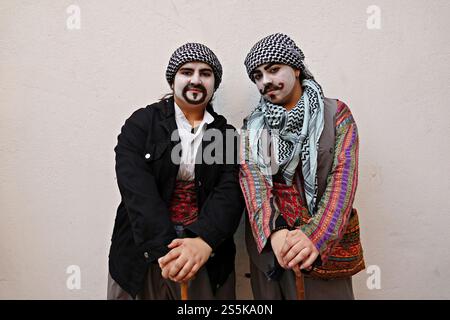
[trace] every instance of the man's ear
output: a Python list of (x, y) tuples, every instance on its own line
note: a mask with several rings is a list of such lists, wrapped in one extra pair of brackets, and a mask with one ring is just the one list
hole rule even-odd
[(295, 77), (297, 78), (301, 77), (300, 76), (301, 71), (298, 69), (296, 69), (295, 72)]

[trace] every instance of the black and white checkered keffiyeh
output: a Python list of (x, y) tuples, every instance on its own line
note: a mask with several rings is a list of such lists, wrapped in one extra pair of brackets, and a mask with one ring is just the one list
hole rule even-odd
[[(302, 97), (298, 102), (294, 108), (288, 111), (282, 106), (273, 104), (268, 101), (264, 101), (267, 107), (265, 111), (268, 127), (273, 130), (281, 130), (280, 134), (275, 137), (277, 141), (277, 146), (274, 150), (277, 163), (279, 165), (285, 162), (292, 154), (294, 150), (294, 145), (293, 141), (281, 139), (279, 138), (285, 133), (291, 133), (296, 136), (300, 136), (303, 123), (305, 110), (304, 109), (304, 100)], [(262, 105), (260, 105), (258, 110), (262, 111)]]
[(170, 59), (166, 71), (166, 78), (169, 84), (172, 85), (175, 77), (175, 75), (179, 68), (186, 63), (191, 62), (203, 62), (209, 65), (213, 70), (215, 77), (215, 89), (219, 88), (222, 78), (222, 67), (217, 57), (210, 48), (204, 45), (199, 43), (187, 43), (175, 50)]
[[(301, 162), (305, 193), (308, 209), (311, 215), (315, 214), (318, 187), (317, 174), (318, 144), (324, 125), (324, 103), (321, 88), (314, 80), (305, 79), (302, 83), (303, 91), (302, 96), (294, 108), (288, 111), (282, 106), (273, 104), (262, 97), (259, 104), (249, 117), (247, 123), (247, 131), (253, 164), (257, 165), (268, 181), (269, 185), (273, 186), (272, 175), (277, 174), (272, 169), (276, 168), (281, 173), (287, 185), (292, 185), (297, 166)], [(273, 166), (267, 156), (269, 153), (263, 137), (267, 130), (272, 144), (276, 166)]]
[(246, 67), (248, 75), (254, 83), (253, 73), (255, 69), (261, 65), (268, 63), (280, 63), (288, 65), (296, 69), (301, 69), (305, 79), (313, 79), (312, 75), (306, 67), (303, 61), (305, 57), (302, 51), (289, 36), (281, 33), (275, 33), (264, 38), (257, 42), (252, 48), (246, 57), (244, 63)]

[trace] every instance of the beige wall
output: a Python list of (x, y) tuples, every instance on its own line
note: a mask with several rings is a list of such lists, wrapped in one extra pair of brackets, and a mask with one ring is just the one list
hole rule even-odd
[[(12, 1), (0, 0), (0, 257), (0, 298), (27, 299), (101, 299), (105, 297), (109, 242), (119, 195), (115, 179), (113, 150), (120, 127), (133, 110), (153, 102), (169, 90), (163, 75), (170, 55), (177, 46), (189, 41), (203, 42), (214, 50), (224, 66), (223, 82), (216, 96), (216, 107), (237, 127), (258, 100), (258, 93), (246, 75), (242, 61), (250, 47), (263, 36), (279, 31), (290, 34), (305, 52), (308, 64), (329, 97), (338, 97), (349, 104), (358, 123), (361, 143), (360, 178), (356, 204), (359, 210), (367, 265), (379, 266), (381, 273), (381, 289), (369, 290), (366, 284), (369, 275), (364, 271), (354, 278), (355, 293), (360, 299), (450, 298), (449, 211), (449, 133), (449, 69), (450, 59), (449, 28), (450, 2), (446, 0), (420, 1), (395, 0), (295, 1), (198, 0), (148, 1)], [(66, 268), (75, 264), (81, 269), (81, 289), (68, 290)], [(239, 297), (248, 297), (248, 280), (242, 278), (247, 266), (242, 251), (239, 256), (238, 277)], [(68, 30), (66, 20), (72, 15), (65, 11), (72, 3), (80, 7), (81, 30)], [(368, 5), (377, 5), (381, 10), (381, 29), (367, 29)]]

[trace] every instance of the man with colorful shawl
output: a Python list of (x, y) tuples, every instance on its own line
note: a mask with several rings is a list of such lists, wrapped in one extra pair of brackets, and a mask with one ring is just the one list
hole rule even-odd
[[(211, 100), (222, 79), (222, 67), (216, 55), (207, 47), (198, 43), (188, 43), (174, 50), (166, 70), (166, 78), (173, 92), (158, 102), (136, 111), (126, 121), (122, 128), (115, 151), (117, 180), (121, 196), (112, 237), (109, 259), (108, 299), (179, 299), (184, 296), (186, 285), (189, 299), (235, 299), (235, 280), (234, 261), (236, 252), (233, 238), (245, 205), (238, 182), (239, 166), (236, 160), (228, 162), (226, 155), (237, 154), (237, 132), (224, 118), (213, 110)], [(212, 140), (229, 141), (229, 134), (235, 142), (230, 144), (216, 143)], [(181, 283), (183, 288), (183, 296), (180, 291)]]
[(296, 276), (304, 275), (305, 299), (354, 299), (351, 277), (365, 268), (360, 240), (358, 216), (353, 204), (358, 180), (358, 135), (356, 123), (348, 106), (342, 101), (324, 97), (322, 89), (304, 63), (304, 54), (291, 38), (284, 34), (276, 33), (263, 38), (252, 47), (245, 60), (246, 69), (249, 77), (261, 94), (260, 102), (245, 120), (241, 138), (241, 157), (240, 182), (246, 204), (246, 241), (250, 259), (251, 283), (255, 299), (296, 299)]

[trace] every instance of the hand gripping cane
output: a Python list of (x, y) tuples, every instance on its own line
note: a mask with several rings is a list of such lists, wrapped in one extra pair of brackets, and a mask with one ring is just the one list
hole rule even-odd
[[(183, 282), (180, 284), (181, 292), (181, 300), (188, 300), (188, 285), (189, 281), (185, 281), (187, 282)], [(179, 238), (183, 238), (185, 237), (184, 226), (182, 225), (175, 225), (175, 230)]]

